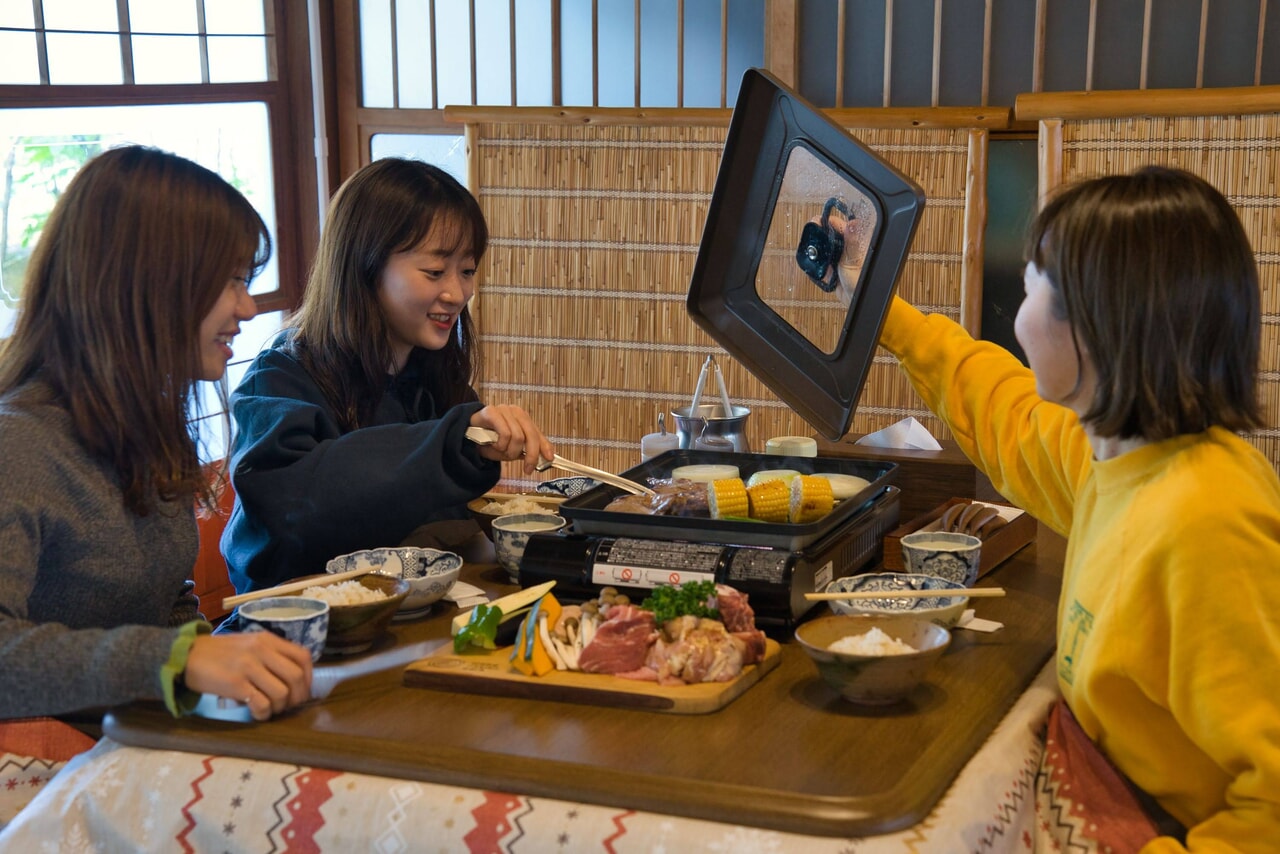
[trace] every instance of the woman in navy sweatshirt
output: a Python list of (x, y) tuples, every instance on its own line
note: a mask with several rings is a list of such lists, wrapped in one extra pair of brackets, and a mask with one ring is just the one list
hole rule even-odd
[[(467, 305), (475, 290), (475, 271), (487, 245), (488, 231), (478, 203), (465, 188), (441, 169), (421, 162), (391, 158), (374, 162), (353, 175), (334, 195), (302, 305), (290, 328), (256, 358), (230, 400), (235, 427), (230, 467), (237, 500), (221, 543), (235, 587), (243, 591), (271, 586), (295, 577), (323, 572), (328, 559), (359, 549), (397, 545), (425, 522), (466, 518), (466, 503), (493, 487), (500, 477), (500, 461), (524, 458), (524, 471), (532, 473), (539, 455), (550, 459), (555, 451), (525, 410), (513, 405), (483, 405), (471, 386), (477, 365), (474, 331)], [(498, 432), (498, 441), (482, 448), (464, 439), (465, 430), (473, 424)]]

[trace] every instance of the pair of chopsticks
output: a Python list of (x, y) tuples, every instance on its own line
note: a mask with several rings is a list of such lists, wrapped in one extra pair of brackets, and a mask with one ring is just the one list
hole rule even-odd
[[(648, 487), (606, 471), (568, 460), (557, 454), (549, 461), (539, 457), (536, 467), (536, 471), (544, 471), (552, 467), (563, 469), (613, 485), (633, 494), (656, 495), (655, 491)], [(498, 440), (498, 433), (481, 427), (470, 426), (465, 431), (466, 438), (478, 445), (492, 444)]]
[(717, 380), (724, 418), (733, 418), (733, 410), (721, 368), (715, 361), (713, 355), (708, 355), (702, 367), (696, 383), (689, 414), (691, 418), (698, 418), (698, 411), (709, 372), (713, 369)]
[(226, 597), (221, 601), (224, 608), (233, 608), (245, 602), (278, 595), (287, 595), (300, 592), (310, 587), (319, 586), (325, 586), (356, 578), (370, 573), (372, 569), (359, 569), (327, 575), (323, 578), (313, 578), (287, 583), (273, 587), (232, 596)]
[(812, 601), (851, 600), (894, 598), (943, 598), (957, 596), (972, 598), (988, 598), (1005, 596), (1005, 589), (997, 587), (991, 588), (970, 588), (962, 590), (915, 590), (813, 593), (805, 593), (805, 600)]

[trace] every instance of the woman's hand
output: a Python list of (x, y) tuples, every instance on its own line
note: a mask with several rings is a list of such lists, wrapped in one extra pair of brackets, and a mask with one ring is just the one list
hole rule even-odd
[(256, 720), (264, 720), (309, 700), (312, 671), (311, 656), (305, 648), (265, 631), (238, 634), (200, 635), (192, 644), (184, 673), (185, 685), (192, 690), (244, 702)]
[(843, 249), (837, 268), (839, 283), (837, 294), (845, 306), (850, 305), (863, 269), (866, 252), (866, 244), (869, 237), (870, 224), (867, 220), (859, 218), (846, 219), (839, 210), (832, 210), (828, 217), (829, 224), (842, 234), (843, 242)]
[(482, 457), (500, 462), (524, 459), (524, 473), (530, 474), (534, 473), (539, 456), (549, 461), (555, 454), (553, 446), (537, 427), (528, 413), (520, 407), (505, 404), (484, 407), (472, 416), (469, 425), (487, 428), (498, 434), (498, 439), (493, 444), (480, 446), (479, 452)]

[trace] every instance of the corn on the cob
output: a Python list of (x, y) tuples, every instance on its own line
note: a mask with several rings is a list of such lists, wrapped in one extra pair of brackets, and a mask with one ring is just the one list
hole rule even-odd
[(749, 508), (748, 497), (744, 483), (739, 477), (713, 481), (708, 487), (708, 506), (711, 518), (720, 519), (727, 517), (747, 517)]
[(747, 492), (751, 518), (771, 523), (786, 523), (789, 517), (790, 497), (790, 489), (783, 479), (772, 479), (760, 482), (747, 488)]
[(834, 504), (833, 492), (830, 481), (823, 477), (814, 475), (799, 475), (791, 481), (790, 492), (790, 522), (798, 524), (812, 522), (830, 513)]

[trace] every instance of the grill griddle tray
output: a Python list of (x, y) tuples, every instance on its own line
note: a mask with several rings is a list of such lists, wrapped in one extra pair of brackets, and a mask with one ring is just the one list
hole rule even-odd
[(869, 480), (869, 485), (856, 495), (842, 501), (824, 518), (805, 524), (751, 522), (675, 516), (657, 516), (604, 510), (610, 502), (625, 493), (615, 487), (600, 485), (562, 503), (558, 513), (572, 521), (574, 533), (694, 542), (760, 546), (798, 551), (819, 540), (848, 520), (884, 491), (897, 463), (860, 459), (786, 456), (709, 451), (671, 450), (622, 473), (623, 477), (647, 485), (651, 478), (669, 479), (672, 471), (680, 466), (707, 464), (736, 465), (744, 482), (756, 471), (771, 469), (793, 469), (805, 474), (832, 473), (853, 475)]

